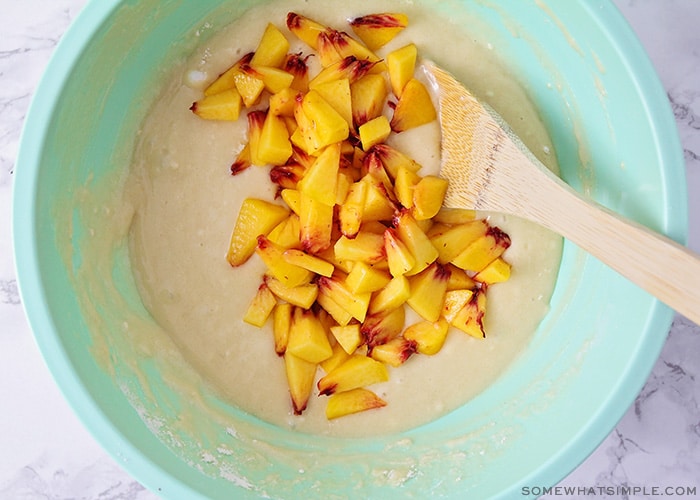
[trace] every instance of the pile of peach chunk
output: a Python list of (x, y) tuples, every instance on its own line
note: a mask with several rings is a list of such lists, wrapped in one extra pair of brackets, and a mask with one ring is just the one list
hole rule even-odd
[[(270, 167), (270, 179), (277, 187), (275, 200), (244, 199), (232, 233), (226, 259), (237, 268), (256, 254), (267, 268), (242, 320), (259, 328), (271, 321), (274, 350), (283, 358), (294, 412), (300, 415), (307, 407), (313, 392), (327, 396), (326, 416), (328, 420), (388, 404), (368, 387), (389, 380), (389, 367), (398, 368), (414, 354), (433, 355), (441, 350), (451, 326), (483, 340), (487, 287), (510, 278), (510, 266), (501, 254), (511, 245), (509, 236), (470, 211), (442, 207), (448, 181), (434, 175), (420, 175), (421, 165), (386, 141), (393, 135), (438, 119), (428, 88), (417, 77), (417, 48), (412, 42), (379, 58), (375, 53), (408, 25), (407, 15), (391, 13), (373, 14), (352, 19), (348, 24), (357, 38), (295, 13), (286, 15), (287, 30), (309, 46), (309, 54), (291, 53), (286, 35), (272, 23), (267, 26), (255, 51), (242, 57), (205, 89), (203, 97), (190, 107), (202, 119), (235, 121), (246, 110), (248, 140), (230, 168), (234, 176), (253, 165)], [(312, 76), (308, 58), (317, 57), (321, 67)], [(407, 326), (408, 316), (418, 318)]]

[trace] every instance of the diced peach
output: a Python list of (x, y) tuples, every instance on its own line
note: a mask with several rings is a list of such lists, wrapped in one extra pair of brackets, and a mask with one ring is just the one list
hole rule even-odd
[(443, 202), (448, 186), (448, 180), (435, 176), (429, 175), (424, 177), (414, 186), (413, 193), (413, 215), (418, 220), (423, 220), (430, 219), (436, 215), (442, 206)]
[(281, 117), (271, 113), (267, 113), (260, 136), (257, 148), (257, 157), (259, 162), (264, 164), (279, 165), (285, 164), (292, 154), (292, 145), (289, 138), (288, 130), (284, 121)]
[(424, 84), (412, 77), (406, 84), (396, 105), (391, 123), (392, 129), (396, 132), (400, 132), (414, 128), (434, 121), (437, 117), (437, 113), (430, 94)]
[(294, 76), (294, 79), (290, 87), (296, 91), (305, 92), (308, 90), (309, 74), (309, 70), (307, 62), (308, 57), (303, 57), (301, 53), (296, 53), (294, 54), (288, 54), (281, 67), (281, 68)]
[(267, 272), (278, 280), (286, 287), (295, 287), (301, 285), (310, 283), (314, 275), (311, 271), (288, 262), (282, 257), (286, 249), (273, 242), (263, 235), (259, 235), (256, 252), (261, 258), (267, 267)]
[(333, 274), (334, 268), (333, 264), (297, 249), (288, 249), (283, 252), (282, 257), (288, 263), (303, 268), (320, 275), (329, 277)]
[(373, 233), (363, 231), (359, 231), (356, 236), (352, 239), (342, 236), (337, 240), (334, 246), (335, 257), (342, 260), (359, 261), (369, 264), (377, 263), (385, 258), (384, 247), (384, 238), (380, 235)]
[(299, 182), (298, 187), (299, 191), (304, 195), (318, 202), (332, 207), (335, 205), (337, 189), (337, 177), (340, 165), (340, 143), (336, 142), (325, 147), (311, 166), (304, 175), (303, 179)]
[(353, 318), (351, 313), (350, 313), (338, 304), (330, 295), (324, 294), (318, 294), (317, 301), (319, 306), (325, 310), (339, 325), (344, 326), (350, 323)]
[(282, 32), (272, 23), (269, 22), (255, 51), (250, 64), (254, 66), (262, 66), (279, 67), (284, 61), (290, 46), (288, 41)]
[(447, 264), (446, 266), (450, 271), (450, 276), (448, 283), (447, 290), (469, 289), (469, 290), (473, 289), (476, 285), (475, 281), (468, 275), (466, 271), (451, 264)]
[[(363, 157), (361, 169), (361, 174), (365, 177), (370, 178), (377, 182), (381, 183), (382, 187), (382, 192), (392, 203), (397, 201), (394, 191), (394, 186), (392, 181), (381, 160), (375, 151), (370, 151)], [(369, 125), (369, 122), (362, 126)]]
[(337, 174), (336, 189), (336, 195), (334, 205), (342, 205), (346, 199), (351, 187), (354, 183), (351, 171), (350, 173), (346, 167), (345, 169), (342, 165)]
[(450, 208), (442, 207), (434, 217), (433, 221), (453, 225), (466, 223), (476, 219), (476, 211), (468, 209)]
[[(361, 322), (365, 320), (371, 296), (371, 293), (352, 293), (343, 282), (333, 278), (320, 277), (318, 281), (319, 291), (319, 296), (323, 295), (327, 296), (346, 311), (350, 313), (354, 318)], [(331, 315), (334, 313), (328, 311)]]
[(414, 267), (415, 263), (415, 258), (406, 245), (400, 239), (393, 228), (387, 228), (384, 233), (384, 247), (390, 273), (393, 277), (404, 275)]
[(331, 333), (347, 354), (353, 354), (363, 341), (360, 329), (360, 323), (353, 323), (343, 326), (339, 325), (330, 327)]
[(450, 227), (443, 232), (431, 236), (431, 241), (434, 246), (439, 252), (438, 261), (444, 264), (450, 262), (463, 252), (470, 244), (485, 234), (488, 228), (487, 224), (481, 220), (473, 220), (468, 222)]
[(449, 331), (449, 323), (443, 318), (439, 318), (436, 322), (422, 321), (409, 326), (403, 333), (403, 337), (407, 339), (415, 342), (418, 353), (426, 355), (433, 355), (440, 351), (443, 346)]
[(250, 73), (248, 65), (243, 65), (240, 70), (234, 76), (235, 86), (242, 98), (245, 106), (249, 108), (255, 105), (260, 98), (265, 87), (264, 81)]
[(410, 285), (408, 279), (402, 275), (393, 278), (385, 287), (373, 295), (369, 305), (369, 310), (370, 314), (397, 308), (406, 302), (410, 295)]
[(280, 196), (282, 199), (292, 211), (292, 212), (298, 216), (300, 208), (301, 200), (301, 193), (295, 188), (285, 188), (280, 191)]
[(265, 111), (259, 110), (252, 111), (247, 114), (247, 125), (248, 143), (250, 155), (251, 163), (255, 165), (262, 166), (266, 164), (259, 156), (258, 153), (263, 128), (266, 120), (267, 114)]
[(396, 97), (401, 97), (403, 90), (406, 85), (414, 76), (417, 57), (417, 47), (411, 43), (401, 48), (391, 52), (387, 55), (386, 59), (392, 91)]
[(473, 298), (475, 288), (473, 289), (462, 289), (450, 290), (445, 293), (445, 296), (442, 315), (450, 325), (457, 315), (469, 302)]
[(310, 90), (304, 97), (301, 103), (302, 110), (312, 125), (306, 132), (312, 136), (317, 149), (345, 140), (349, 134), (349, 127), (347, 121), (316, 91)]
[(348, 238), (353, 238), (358, 234), (362, 222), (368, 184), (363, 182), (355, 182), (350, 186), (345, 201), (339, 206), (338, 219), (341, 233)]
[(361, 327), (361, 332), (366, 344), (371, 348), (378, 345), (383, 344), (398, 336), (403, 330), (405, 326), (405, 309), (402, 305), (398, 307), (384, 310), (368, 315)]
[(484, 320), (486, 304), (486, 286), (475, 289), (472, 296), (465, 306), (458, 311), (450, 322), (451, 325), (477, 339), (482, 339), (486, 337), (484, 326)]
[(391, 133), (391, 127), (388, 120), (385, 116), (381, 115), (364, 123), (358, 128), (358, 132), (363, 149), (367, 150), (375, 145), (383, 142), (388, 138)]
[(366, 356), (358, 355), (353, 355), (348, 360), (320, 379), (317, 385), (320, 395), (329, 395), (367, 386), (378, 383), (387, 381), (389, 376), (387, 369), (384, 364)]
[(240, 72), (241, 66), (249, 64), (253, 56), (252, 52), (246, 54), (218, 77), (204, 90), (204, 95), (207, 96), (213, 95), (227, 90), (235, 88), (235, 75)]
[(396, 37), (408, 24), (408, 18), (405, 14), (399, 13), (382, 13), (366, 15), (350, 20), (350, 25), (355, 33), (367, 46), (370, 50), (376, 50), (384, 46)]
[(275, 351), (278, 355), (282, 355), (285, 353), (288, 342), (293, 310), (294, 305), (284, 302), (276, 304), (272, 314), (273, 318), (273, 335)]
[(248, 168), (252, 165), (252, 161), (250, 153), (250, 144), (246, 142), (244, 146), (240, 151), (230, 167), (230, 171), (231, 175), (237, 175)]
[(392, 220), (397, 208), (396, 204), (390, 199), (386, 188), (381, 181), (374, 180), (371, 175), (363, 177), (360, 182), (368, 182), (365, 204), (363, 208), (363, 221), (387, 221)]
[(332, 347), (332, 352), (331, 356), (320, 363), (320, 366), (325, 373), (329, 373), (346, 361), (348, 360), (350, 356), (343, 348), (339, 343), (335, 343)]
[(284, 358), (286, 375), (290, 392), (294, 413), (299, 416), (306, 408), (313, 389), (314, 380), (317, 370), (317, 364), (306, 361), (289, 353), (285, 353)]
[(277, 304), (277, 299), (266, 284), (262, 283), (259, 287), (254, 297), (246, 311), (243, 318), (244, 321), (254, 326), (261, 327), (264, 325)]
[(350, 82), (346, 77), (340, 79), (318, 84), (314, 88), (347, 122), (348, 126), (352, 126), (352, 106)]
[(242, 100), (238, 91), (234, 88), (211, 95), (206, 96), (192, 104), (190, 110), (195, 114), (201, 118), (209, 120), (235, 121), (239, 118), (242, 105)]
[(414, 203), (413, 192), (415, 187), (421, 180), (420, 176), (413, 171), (404, 166), (400, 166), (395, 179), (395, 192), (398, 199), (402, 206), (408, 209), (412, 208)]
[(254, 198), (248, 198), (243, 201), (233, 230), (227, 255), (228, 262), (233, 266), (238, 266), (244, 263), (254, 252), (257, 245), (257, 239), (260, 234), (265, 235), (289, 215), (289, 211), (283, 206)]
[(296, 306), (307, 309), (311, 307), (316, 300), (319, 294), (319, 290), (317, 285), (313, 283), (306, 284), (293, 287), (288, 287), (275, 278), (269, 275), (265, 275), (264, 280), (272, 292), (280, 299)]
[(384, 407), (387, 403), (373, 392), (364, 388), (357, 388), (347, 391), (333, 394), (328, 399), (326, 410), (326, 417), (330, 420), (372, 409)]
[(396, 179), (400, 167), (403, 167), (413, 172), (418, 172), (421, 168), (420, 164), (397, 149), (385, 143), (376, 145), (372, 149), (379, 157), (384, 165), (385, 168), (392, 178)]
[(286, 164), (273, 166), (270, 170), (269, 176), (272, 183), (276, 184), (281, 190), (288, 189), (297, 190), (299, 181), (303, 178), (306, 172), (303, 166), (293, 162), (289, 162)]
[(286, 352), (312, 363), (319, 363), (332, 355), (332, 349), (328, 339), (327, 333), (323, 325), (311, 310), (306, 310), (296, 307), (293, 313)]
[(278, 68), (267, 66), (251, 66), (245, 66), (242, 70), (248, 75), (262, 81), (266, 90), (273, 94), (291, 87), (294, 79), (294, 75)]
[(454, 265), (463, 269), (478, 272), (485, 268), (492, 261), (501, 256), (511, 243), (510, 237), (505, 233), (496, 227), (489, 227), (484, 235), (480, 237), (467, 246), (461, 253), (451, 260)]
[(288, 87), (270, 96), (269, 101), (269, 113), (276, 115), (294, 117), (294, 107), (298, 95), (298, 91)]
[(350, 272), (345, 279), (345, 283), (352, 293), (362, 293), (378, 291), (386, 286), (391, 279), (391, 275), (370, 265), (363, 262), (355, 262)]
[(445, 267), (435, 261), (434, 263), (420, 273), (414, 276), (409, 279), (410, 287), (410, 295), (406, 303), (425, 320), (433, 322), (438, 320), (443, 308), (450, 272)]
[(417, 350), (417, 342), (403, 337), (396, 337), (385, 343), (374, 346), (371, 350), (371, 358), (385, 363), (396, 368), (405, 363)]
[(327, 29), (327, 27), (309, 18), (293, 12), (289, 12), (287, 15), (286, 22), (288, 29), (301, 40), (313, 49), (317, 49), (317, 39), (319, 34)]
[(333, 219), (333, 207), (318, 201), (303, 193), (300, 193), (299, 213), (300, 221), (300, 237), (303, 248), (308, 253), (315, 254), (322, 251), (331, 246), (331, 238)]
[(506, 281), (510, 278), (511, 268), (510, 264), (500, 257), (499, 257), (494, 260), (478, 273), (474, 277), (475, 280), (486, 284), (492, 284)]
[(350, 88), (351, 92), (352, 114), (355, 126), (360, 126), (376, 117), (380, 116), (384, 108), (388, 90), (385, 78), (380, 74), (367, 74), (353, 83)]
[(371, 50), (362, 43), (359, 42), (346, 33), (344, 32), (337, 32), (336, 43), (339, 54), (343, 57), (354, 56), (359, 60), (368, 61), (375, 63), (379, 63), (380, 68), (384, 66), (379, 57)]
[(401, 240), (408, 248), (416, 260), (416, 265), (406, 274), (411, 275), (416, 274), (426, 268), (437, 259), (439, 253), (431, 241), (426, 235), (410, 213), (404, 210), (397, 215), (394, 220), (394, 225), (398, 235)]
[(327, 82), (340, 79), (348, 79), (351, 85), (370, 72), (378, 63), (367, 60), (361, 60), (353, 56), (349, 56), (321, 70), (309, 83), (309, 88), (313, 89), (318, 85)]

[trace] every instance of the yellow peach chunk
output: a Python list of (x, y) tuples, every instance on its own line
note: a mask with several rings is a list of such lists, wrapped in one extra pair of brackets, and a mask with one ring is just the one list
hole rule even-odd
[(355, 126), (360, 126), (372, 119), (380, 116), (384, 108), (388, 91), (385, 78), (380, 74), (368, 74), (359, 79), (350, 86), (351, 93), (352, 113)]
[(257, 157), (259, 162), (264, 164), (279, 165), (285, 164), (292, 154), (292, 145), (289, 138), (289, 132), (283, 119), (279, 116), (268, 112), (260, 134), (259, 141), (257, 147)]
[(251, 52), (246, 54), (229, 68), (217, 77), (204, 91), (204, 95), (207, 96), (213, 95), (223, 91), (235, 88), (235, 76), (240, 72), (242, 65), (248, 65), (253, 57), (253, 53)]
[(363, 149), (367, 150), (375, 145), (383, 142), (388, 138), (392, 131), (389, 121), (383, 114), (362, 124), (358, 129), (360, 139)]
[(294, 310), (290, 327), (286, 352), (312, 363), (319, 363), (328, 358), (332, 355), (332, 349), (328, 339), (327, 333), (323, 325), (311, 310), (305, 310), (297, 307)]
[(397, 337), (385, 343), (374, 346), (371, 350), (371, 358), (385, 363), (396, 368), (400, 366), (404, 363), (416, 352), (417, 348), (416, 342), (402, 337)]
[(255, 251), (259, 235), (268, 233), (289, 215), (289, 211), (283, 206), (263, 200), (252, 198), (247, 198), (243, 202), (235, 223), (227, 253), (227, 260), (233, 266), (238, 266), (244, 263)]
[(492, 284), (506, 281), (510, 278), (511, 268), (510, 264), (500, 257), (499, 256), (473, 277), (476, 281), (487, 284)]
[(476, 272), (480, 272), (491, 262), (502, 255), (505, 250), (510, 246), (511, 241), (508, 235), (496, 227), (488, 227), (486, 234), (480, 237), (467, 246), (461, 253), (451, 260), (454, 265), (463, 269)]
[(331, 241), (333, 218), (333, 206), (320, 202), (309, 196), (304, 193), (300, 193), (299, 211), (300, 225), (300, 237), (304, 251), (313, 254), (323, 251), (331, 246)]
[(378, 383), (387, 381), (389, 377), (387, 368), (384, 364), (366, 356), (360, 355), (353, 355), (345, 362), (320, 379), (317, 385), (320, 395), (329, 395), (346, 391)]
[(290, 288), (310, 283), (314, 275), (311, 271), (288, 262), (282, 256), (287, 249), (273, 242), (263, 235), (258, 237), (258, 243), (256, 248), (256, 252), (266, 266), (269, 274), (278, 280), (285, 286)]
[(297, 415), (301, 415), (306, 408), (312, 391), (317, 369), (317, 364), (309, 362), (289, 353), (285, 353), (284, 357), (285, 365), (285, 370), (294, 412)]
[(433, 322), (438, 320), (443, 309), (446, 291), (450, 273), (445, 267), (435, 261), (434, 263), (417, 275), (413, 276), (409, 279), (410, 287), (410, 295), (406, 303), (425, 320)]
[(408, 82), (413, 78), (415, 70), (415, 66), (417, 58), (417, 49), (416, 45), (411, 43), (401, 48), (391, 52), (386, 57), (386, 61), (393, 94), (400, 98), (404, 88)]
[(369, 310), (370, 314), (397, 308), (406, 302), (410, 295), (410, 285), (408, 280), (405, 276), (401, 275), (391, 279), (389, 283), (382, 289), (374, 294), (369, 305)]
[(439, 352), (442, 348), (449, 332), (449, 323), (442, 317), (435, 322), (423, 321), (413, 324), (406, 329), (403, 334), (404, 338), (414, 341), (416, 345), (417, 352), (426, 355), (433, 355)]
[(435, 176), (429, 175), (422, 178), (413, 188), (413, 215), (418, 220), (424, 220), (433, 218), (438, 212), (442, 206), (448, 186), (448, 180)]
[(265, 275), (264, 280), (272, 292), (280, 299), (294, 305), (307, 309), (311, 307), (316, 300), (319, 294), (319, 290), (317, 285), (313, 283), (306, 284), (293, 287), (288, 287), (275, 278), (269, 275)]
[(392, 40), (403, 30), (408, 26), (408, 16), (401, 13), (380, 13), (378, 14), (371, 14), (355, 18), (350, 21), (350, 25), (355, 34), (366, 44), (369, 49), (376, 50), (384, 46)]
[(350, 272), (345, 279), (346, 286), (354, 293), (362, 293), (378, 291), (386, 286), (391, 279), (391, 275), (368, 264), (363, 262), (354, 263)]
[(242, 105), (242, 100), (238, 91), (234, 88), (211, 95), (206, 96), (192, 104), (191, 111), (201, 118), (209, 120), (235, 121), (239, 118)]
[(276, 305), (272, 313), (273, 319), (273, 335), (275, 351), (278, 355), (282, 355), (285, 353), (288, 342), (293, 310), (294, 306), (289, 303), (284, 302), (276, 304)]
[(333, 274), (334, 268), (333, 264), (315, 256), (306, 253), (297, 249), (288, 249), (283, 252), (282, 257), (288, 263), (308, 270), (319, 275), (329, 277)]
[(243, 318), (244, 321), (254, 326), (261, 327), (267, 322), (267, 320), (274, 309), (277, 302), (276, 298), (265, 283), (262, 283), (259, 287), (254, 297), (246, 311)]
[(437, 117), (437, 113), (430, 94), (424, 84), (415, 78), (411, 78), (406, 84), (396, 105), (391, 123), (392, 129), (396, 132), (400, 132), (414, 128), (434, 121)]
[(260, 41), (256, 48), (250, 64), (254, 66), (262, 66), (279, 67), (286, 58), (290, 45), (283, 33), (272, 23), (268, 23)]
[(337, 177), (340, 166), (341, 150), (341, 144), (338, 142), (326, 146), (321, 152), (317, 158), (305, 173), (302, 179), (297, 186), (300, 192), (318, 202), (332, 207), (335, 205), (337, 190)]
[(333, 394), (328, 399), (326, 410), (326, 417), (330, 420), (372, 409), (384, 407), (387, 403), (373, 392), (364, 388), (357, 388), (347, 391)]
[(360, 327), (359, 323), (354, 323), (343, 326), (339, 325), (330, 327), (331, 333), (347, 354), (353, 354), (363, 341), (363, 338), (360, 331)]

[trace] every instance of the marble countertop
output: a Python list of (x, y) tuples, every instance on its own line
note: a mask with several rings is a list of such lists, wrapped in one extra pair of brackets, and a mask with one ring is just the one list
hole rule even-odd
[[(0, 499), (66, 499), (71, 498), (141, 500), (157, 498), (127, 474), (95, 441), (69, 408), (43, 362), (24, 315), (18, 292), (12, 255), (11, 218), (13, 172), (22, 123), (34, 89), (59, 38), (87, 0), (0, 0), (3, 14), (0, 18), (0, 402)], [(612, 498), (645, 498), (658, 494), (683, 493), (675, 488), (695, 488), (695, 495), (673, 495), (683, 498), (700, 497), (700, 327), (677, 315), (660, 358), (634, 404), (599, 448), (559, 485), (590, 489), (585, 496)], [(685, 154), (690, 204), (689, 247), (700, 252), (700, 29), (700, 0), (614, 0), (648, 52), (666, 90), (674, 112)], [(643, 487), (627, 495), (603, 487)]]

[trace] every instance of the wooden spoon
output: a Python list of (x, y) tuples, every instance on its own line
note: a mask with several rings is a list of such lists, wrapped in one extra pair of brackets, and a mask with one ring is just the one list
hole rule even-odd
[(465, 208), (511, 214), (534, 221), (562, 235), (695, 323), (700, 325), (700, 257), (672, 240), (618, 215), (591, 200), (585, 199), (540, 163), (494, 112), (481, 103), (448, 73), (431, 63), (426, 63), (426, 72), (437, 88), (440, 108), (439, 112), (442, 137), (442, 162), (440, 174), (450, 182), (444, 205), (454, 208)]

